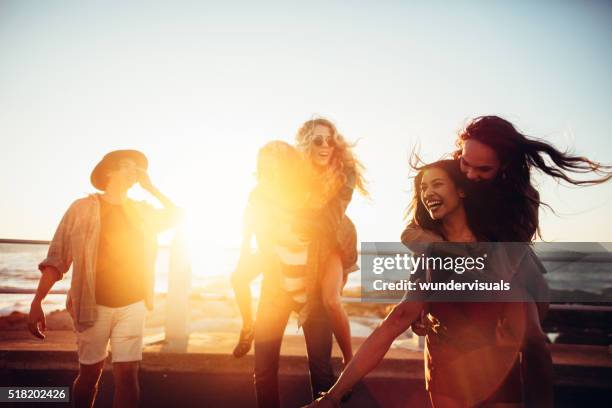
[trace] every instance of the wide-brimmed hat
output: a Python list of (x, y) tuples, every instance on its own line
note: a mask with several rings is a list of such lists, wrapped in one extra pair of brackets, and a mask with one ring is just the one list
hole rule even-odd
[(107, 173), (112, 170), (116, 169), (118, 162), (122, 159), (130, 159), (135, 161), (138, 166), (146, 170), (148, 166), (148, 161), (146, 157), (142, 152), (135, 150), (117, 150), (106, 154), (93, 170), (90, 177), (90, 181), (95, 188), (102, 191), (105, 190), (108, 181), (108, 177)]

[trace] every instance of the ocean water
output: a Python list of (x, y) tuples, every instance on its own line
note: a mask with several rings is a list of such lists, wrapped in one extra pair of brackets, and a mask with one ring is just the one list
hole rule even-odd
[[(46, 257), (47, 245), (11, 244), (0, 244), (0, 316), (16, 311), (27, 312), (40, 276), (36, 265)], [(573, 262), (543, 261), (547, 271), (546, 278), (550, 287), (559, 290), (578, 290), (612, 296), (612, 262)], [(194, 292), (232, 298), (233, 296), (229, 279), (238, 259), (239, 253), (238, 249), (213, 249), (192, 255), (192, 275), (191, 286)], [(156, 292), (161, 293), (167, 292), (170, 249), (164, 246), (158, 253), (156, 269)], [(64, 308), (66, 294), (49, 294), (45, 300), (45, 310), (49, 311)], [(350, 274), (346, 287), (350, 289), (360, 288), (362, 275), (358, 271)], [(66, 292), (70, 286), (71, 271), (66, 276), (54, 285), (53, 290)], [(255, 297), (259, 292), (259, 278), (251, 287)], [(31, 293), (5, 293), (25, 290), (33, 291)]]
[[(33, 297), (33, 293), (4, 293), (24, 290), (35, 291), (40, 277), (37, 266), (46, 256), (48, 245), (14, 244), (0, 244), (0, 316), (9, 314), (13, 311), (28, 312)], [(239, 249), (221, 249), (205, 255), (192, 256), (193, 260), (191, 286), (194, 292), (198, 292), (229, 297), (233, 297), (229, 278), (237, 262), (239, 254)], [(164, 294), (168, 289), (168, 274), (170, 259), (170, 250), (167, 246), (159, 249), (156, 265), (156, 279), (155, 292)], [(49, 311), (64, 308), (66, 294), (49, 294), (44, 302), (45, 310)], [(61, 280), (55, 283), (52, 290), (66, 292), (70, 286), (71, 270)], [(359, 287), (360, 283), (359, 273), (351, 273), (347, 287)], [(253, 295), (259, 294), (259, 278), (252, 285)]]

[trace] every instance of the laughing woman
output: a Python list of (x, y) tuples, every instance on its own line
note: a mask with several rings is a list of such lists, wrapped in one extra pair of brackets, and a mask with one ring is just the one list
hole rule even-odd
[[(425, 353), (426, 386), (433, 407), (458, 407), (495, 406), (515, 407), (520, 405), (521, 390), (515, 363), (520, 343), (518, 339), (500, 346), (497, 337), (497, 328), (501, 318), (508, 316), (505, 304), (492, 302), (485, 307), (481, 304), (466, 302), (436, 302), (426, 296), (413, 298), (408, 291), (406, 298), (398, 304), (365, 341), (332, 388), (309, 407), (337, 407), (342, 396), (380, 363), (394, 340), (411, 326), (425, 310), (430, 320), (437, 322), (435, 329), (428, 332)], [(422, 167), (415, 179), (412, 206), (412, 221), (419, 224), (427, 224), (448, 242), (469, 243), (485, 240), (484, 229), (467, 204), (476, 198), (468, 190), (456, 160), (443, 160)], [(505, 273), (497, 268), (508, 269), (502, 262), (496, 262), (482, 277), (486, 279), (488, 273)], [(517, 270), (531, 269), (535, 266), (526, 259)], [(431, 280), (431, 276), (422, 275), (421, 279)]]
[[(305, 157), (315, 181), (313, 190), (306, 209), (297, 218), (293, 228), (311, 242), (309, 252), (311, 275), (310, 293), (320, 290), (322, 297), (334, 334), (342, 352), (345, 365), (353, 357), (349, 322), (341, 303), (341, 293), (349, 272), (355, 271), (357, 258), (356, 243), (356, 230), (350, 219), (346, 216), (345, 211), (352, 198), (355, 189), (367, 197), (367, 192), (362, 174), (364, 168), (351, 152), (351, 145), (347, 143), (331, 121), (323, 118), (317, 118), (304, 123), (297, 133), (296, 140), (297, 147)], [(303, 317), (309, 312), (306, 308)]]

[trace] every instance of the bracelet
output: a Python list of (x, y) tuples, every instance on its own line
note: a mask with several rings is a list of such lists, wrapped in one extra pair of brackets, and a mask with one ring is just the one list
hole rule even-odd
[(318, 394), (322, 400), (329, 400), (335, 408), (340, 408), (340, 403), (335, 399), (327, 392), (319, 392), (319, 394)]

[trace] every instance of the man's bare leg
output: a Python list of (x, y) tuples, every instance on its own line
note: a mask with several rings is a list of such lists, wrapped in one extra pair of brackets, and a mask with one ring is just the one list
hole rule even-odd
[(139, 365), (139, 361), (135, 361), (131, 362), (117, 362), (113, 363), (113, 374), (115, 389), (114, 393), (113, 408), (134, 408), (138, 407), (139, 401), (139, 382), (138, 377)]
[(98, 385), (104, 366), (104, 360), (100, 361), (100, 362), (88, 365), (86, 364), (80, 364), (79, 368), (79, 372), (73, 384), (73, 404), (75, 408), (92, 408), (98, 389)]

